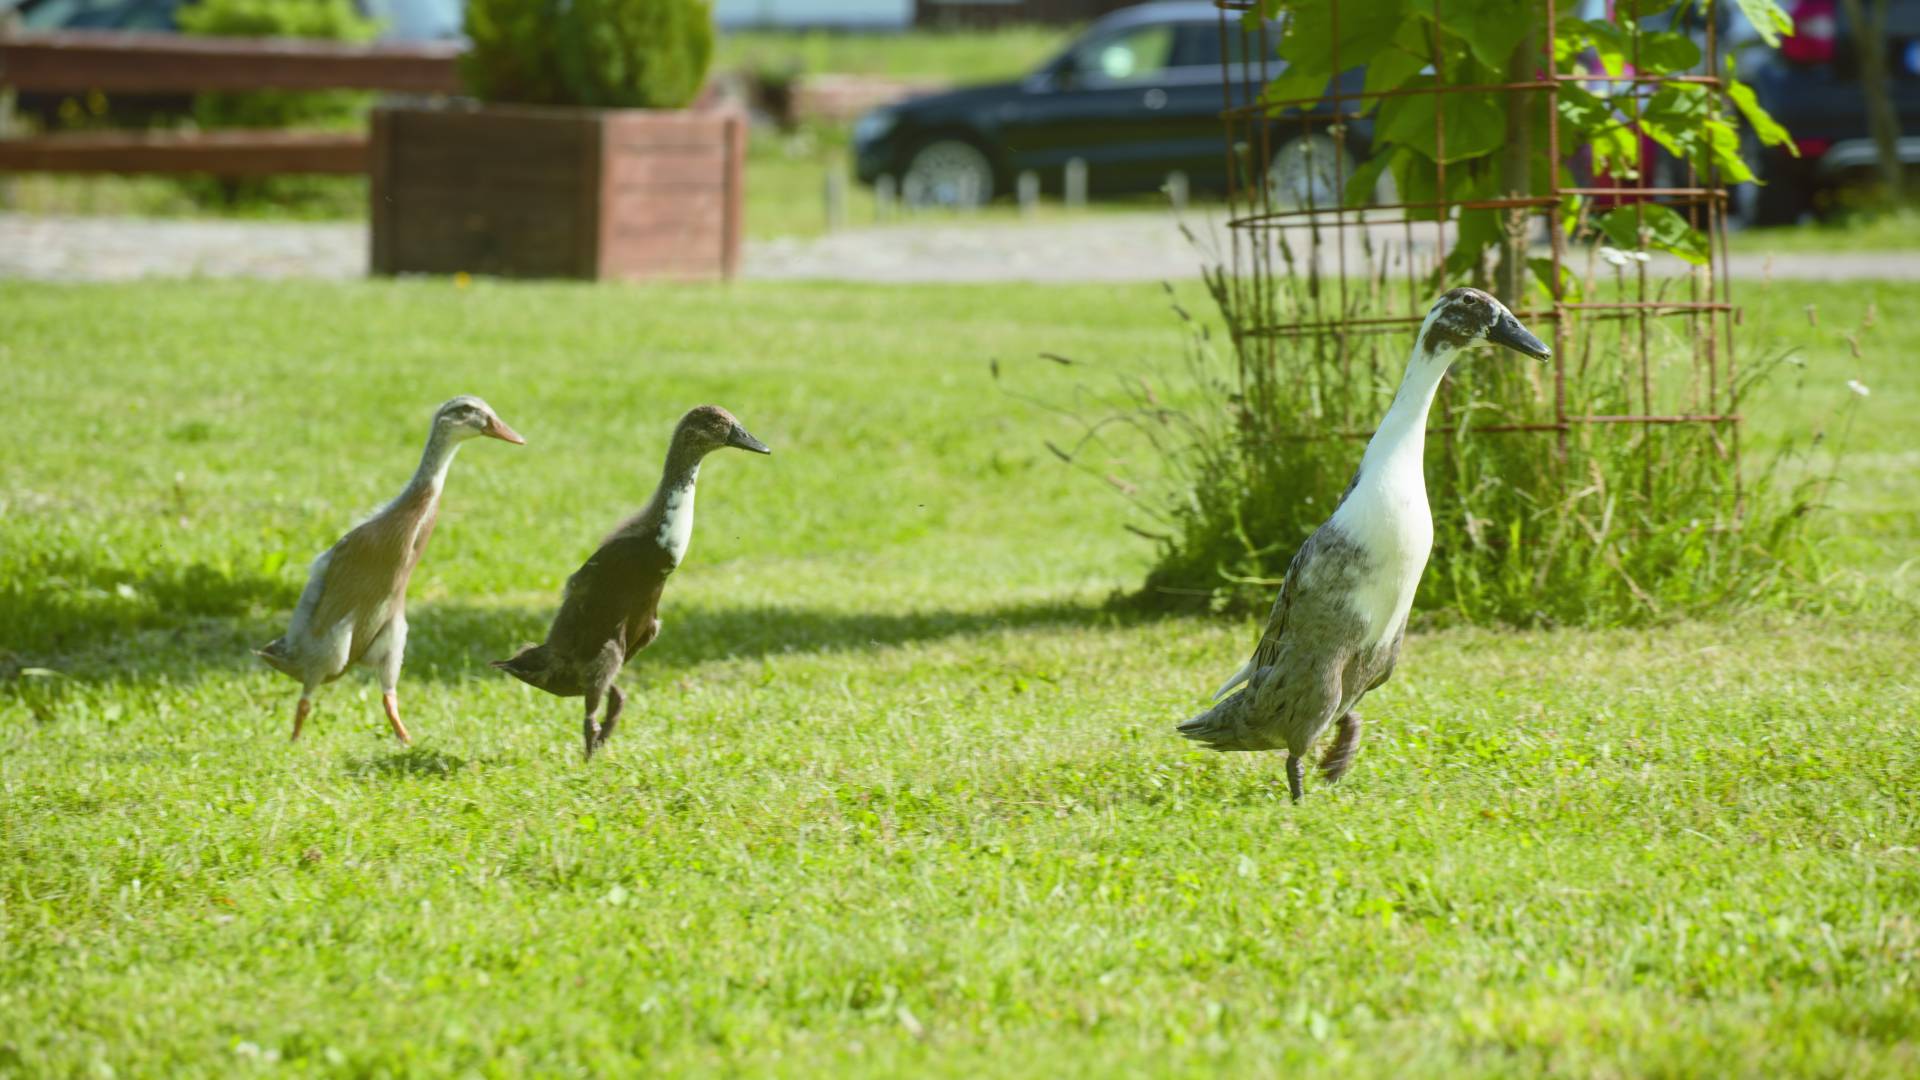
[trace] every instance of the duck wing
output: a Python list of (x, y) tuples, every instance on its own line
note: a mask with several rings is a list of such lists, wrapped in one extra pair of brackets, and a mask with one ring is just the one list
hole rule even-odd
[(608, 641), (619, 641), (624, 652), (638, 651), (634, 645), (652, 619), (672, 565), (666, 553), (650, 536), (612, 535), (568, 580), (562, 606), (547, 639), (556, 650), (569, 657), (587, 657), (597, 654)]
[(404, 604), (406, 585), (417, 559), (413, 523), (376, 517), (352, 529), (315, 561), (309, 582), (297, 607), (294, 621), (302, 638), (328, 634), (345, 620), (352, 625), (347, 663), (357, 661), (381, 629)]
[(1341, 673), (1363, 630), (1347, 599), (1366, 564), (1365, 553), (1330, 523), (1314, 532), (1295, 555), (1259, 643), (1245, 668), (1222, 688), (1223, 693), (1245, 686), (1179, 727), (1180, 734), (1222, 750), (1276, 749), (1312, 737), (1340, 702)]

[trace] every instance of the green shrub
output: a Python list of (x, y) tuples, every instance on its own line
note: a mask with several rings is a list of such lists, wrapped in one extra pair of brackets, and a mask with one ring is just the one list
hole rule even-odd
[[(186, 33), (206, 36), (307, 38), (351, 42), (371, 41), (377, 34), (378, 25), (358, 14), (350, 0), (200, 0), (179, 12), (179, 23)], [(195, 97), (194, 118), (201, 128), (327, 128), (351, 126), (364, 110), (367, 94), (349, 91), (253, 91), (241, 93), (203, 93)]]
[(467, 28), (472, 44), (460, 68), (469, 92), (489, 102), (617, 108), (682, 108), (699, 93), (712, 56), (714, 44), (710, 4), (703, 0), (474, 0), (467, 9)]
[[(350, 0), (200, 0), (180, 11), (178, 19), (185, 33), (208, 36), (305, 38), (351, 42), (371, 41), (378, 33), (378, 24), (360, 15)], [(357, 126), (372, 96), (358, 91), (264, 91), (201, 93), (193, 101), (193, 121), (203, 130), (243, 128), (288, 129), (336, 129)], [(288, 176), (237, 180), (186, 179), (180, 183), (197, 203), (237, 208), (268, 206), (279, 212), (338, 214), (354, 212), (364, 198), (362, 182), (336, 177)]]

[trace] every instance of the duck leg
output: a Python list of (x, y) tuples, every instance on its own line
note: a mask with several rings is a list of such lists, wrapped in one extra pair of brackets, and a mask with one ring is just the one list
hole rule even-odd
[(310, 713), (311, 705), (311, 698), (304, 692), (297, 703), (290, 742), (297, 742), (301, 735), (304, 722)]
[(1337, 782), (1348, 771), (1359, 746), (1363, 725), (1362, 718), (1355, 712), (1349, 711), (1337, 720), (1335, 737), (1321, 757), (1318, 766), (1324, 778), (1329, 782)]
[(624, 696), (617, 686), (609, 686), (607, 690), (608, 700), (605, 712), (593, 741), (593, 747), (597, 748), (604, 745), (614, 730), (624, 704)]
[(1291, 800), (1297, 804), (1303, 798), (1302, 764), (1303, 753), (1290, 752), (1286, 764), (1286, 770)]
[(595, 720), (595, 716), (600, 707), (604, 691), (598, 685), (589, 685), (584, 695), (583, 738), (584, 760), (590, 760), (599, 740), (599, 727)]
[(411, 745), (411, 737), (401, 719), (397, 703), (397, 696), (394, 690), (389, 689), (383, 691), (382, 700), (385, 712), (395, 736), (404, 745)]
[(380, 680), (383, 707), (395, 737), (404, 745), (411, 745), (411, 737), (401, 719), (397, 702), (397, 681), (401, 671), (408, 628), (403, 612), (396, 612), (368, 649), (364, 661), (376, 669)]

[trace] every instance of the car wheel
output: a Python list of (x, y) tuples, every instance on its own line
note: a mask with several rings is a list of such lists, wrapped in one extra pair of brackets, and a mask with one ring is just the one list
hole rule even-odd
[(973, 207), (985, 204), (992, 198), (994, 175), (992, 165), (986, 154), (973, 144), (963, 140), (950, 138), (931, 141), (918, 148), (911, 157), (902, 177), (902, 197), (911, 206)]
[(1333, 209), (1342, 205), (1342, 184), (1354, 173), (1356, 166), (1353, 156), (1326, 134), (1317, 132), (1294, 137), (1281, 146), (1274, 154), (1267, 173), (1268, 195), (1275, 210), (1287, 210), (1315, 208)]

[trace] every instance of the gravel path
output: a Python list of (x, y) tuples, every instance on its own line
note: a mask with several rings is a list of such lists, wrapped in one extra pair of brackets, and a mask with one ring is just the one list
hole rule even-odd
[[(1153, 281), (1196, 277), (1221, 244), (1218, 219), (1196, 214), (1187, 221), (1198, 242), (1186, 238), (1169, 215), (1094, 214), (1073, 221), (912, 223), (848, 230), (822, 237), (748, 242), (743, 273), (746, 278), (776, 280), (828, 279), (878, 282), (1093, 281)], [(61, 281), (112, 281), (152, 277), (357, 278), (366, 272), (368, 240), (363, 223), (303, 223), (32, 216), (0, 213), (0, 277)], [(1738, 278), (1920, 280), (1920, 251), (1732, 256), (1730, 271)], [(1375, 233), (1376, 249), (1399, 248), (1403, 234), (1396, 227), (1380, 226)], [(1360, 265), (1356, 230), (1348, 265)], [(1416, 248), (1430, 243), (1431, 229), (1423, 239), (1416, 234)]]

